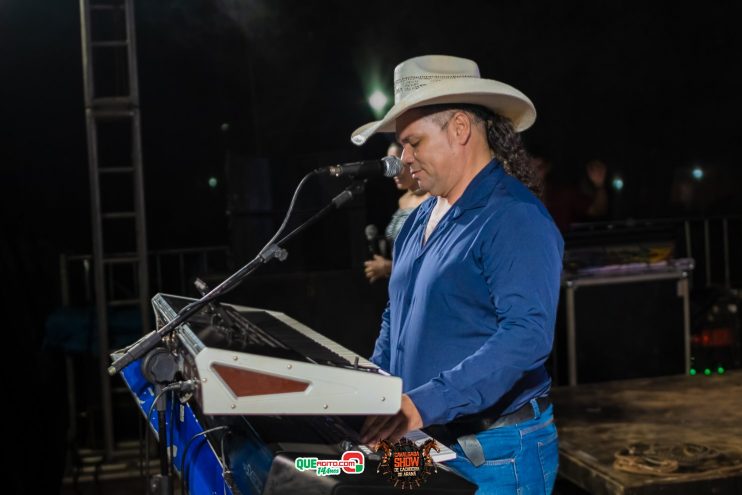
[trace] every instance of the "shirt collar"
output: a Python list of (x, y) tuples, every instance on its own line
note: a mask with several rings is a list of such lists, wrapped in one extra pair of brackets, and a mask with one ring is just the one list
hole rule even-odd
[(454, 203), (452, 216), (457, 217), (466, 210), (484, 207), (491, 196), (493, 190), (500, 181), (504, 174), (504, 170), (499, 161), (493, 158), (474, 178), (468, 185), (461, 197)]
[[(504, 174), (504, 170), (499, 161), (492, 159), (474, 178), (467, 186), (462, 195), (451, 208), (451, 214), (455, 219), (467, 210), (483, 207), (489, 199), (493, 190), (500, 181)], [(420, 217), (425, 217), (434, 207), (437, 201), (437, 196), (432, 196), (419, 206), (420, 213)]]

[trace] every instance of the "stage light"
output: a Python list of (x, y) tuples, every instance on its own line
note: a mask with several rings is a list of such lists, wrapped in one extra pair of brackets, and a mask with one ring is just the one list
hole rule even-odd
[(717, 369), (717, 373), (720, 374), (724, 374), (725, 370), (722, 366), (719, 366)]
[(689, 372), (689, 373), (691, 376), (695, 376), (697, 373), (695, 369), (693, 368), (691, 368)]
[(218, 185), (218, 182), (216, 177), (211, 177), (208, 179), (208, 183), (209, 187), (214, 188)]
[(392, 94), (391, 81), (389, 77), (389, 72), (394, 68), (381, 60), (371, 57), (363, 60), (359, 67), (358, 79), (362, 82), (362, 94), (375, 119), (380, 119), (388, 109), (393, 98), (388, 95)]
[(707, 368), (704, 370), (704, 374), (707, 376), (710, 376), (711, 374), (711, 370)]
[(704, 176), (704, 172), (702, 168), (698, 166), (697, 166), (692, 169), (692, 170), (691, 174), (694, 179), (698, 181), (702, 180)]
[(615, 176), (612, 182), (612, 186), (616, 191), (620, 191), (622, 190), (624, 186), (624, 182), (622, 178), (618, 176)]
[(388, 101), (388, 97), (380, 90), (375, 90), (368, 99), (369, 104), (376, 114), (379, 115), (382, 113), (386, 106)]

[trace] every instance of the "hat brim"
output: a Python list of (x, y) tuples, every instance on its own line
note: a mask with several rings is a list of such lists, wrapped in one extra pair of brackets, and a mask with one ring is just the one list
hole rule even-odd
[(517, 132), (524, 131), (534, 123), (536, 116), (536, 110), (529, 98), (516, 89), (506, 84), (492, 80), (476, 78), (462, 78), (453, 80), (445, 80), (429, 84), (412, 93), (393, 106), (381, 120), (368, 123), (358, 128), (352, 133), (351, 140), (356, 145), (363, 145), (369, 137), (376, 133), (389, 133), (396, 132), (395, 125), (397, 118), (410, 109), (436, 104), (461, 103), (480, 105), (510, 120)]

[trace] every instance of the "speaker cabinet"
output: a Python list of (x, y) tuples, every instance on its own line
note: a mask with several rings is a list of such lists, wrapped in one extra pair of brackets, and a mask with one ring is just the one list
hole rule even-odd
[(562, 289), (555, 356), (552, 370), (558, 384), (571, 384), (681, 374), (687, 372), (690, 357), (688, 281), (686, 272), (663, 272), (620, 276), (590, 277), (566, 281)]

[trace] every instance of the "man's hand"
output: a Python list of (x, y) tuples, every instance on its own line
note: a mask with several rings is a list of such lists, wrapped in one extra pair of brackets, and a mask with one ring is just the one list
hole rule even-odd
[(390, 276), (391, 273), (392, 261), (378, 255), (374, 255), (374, 259), (364, 262), (366, 276), (372, 283), (379, 279)]
[(395, 415), (379, 416), (369, 416), (366, 420), (361, 430), (361, 440), (364, 444), (368, 444), (382, 440), (388, 440), (393, 443), (396, 442), (409, 431), (421, 428), (423, 426), (423, 422), (417, 408), (410, 398), (404, 393), (401, 399), (401, 408)]

